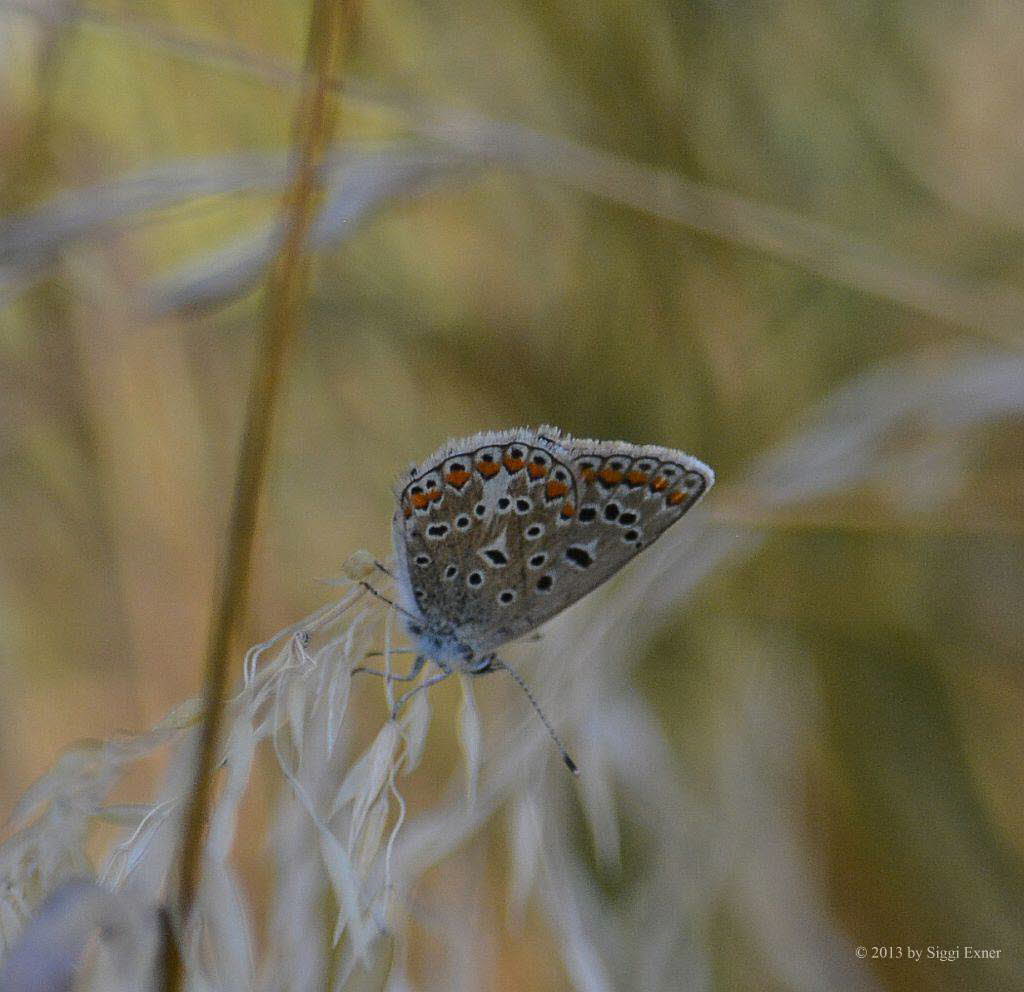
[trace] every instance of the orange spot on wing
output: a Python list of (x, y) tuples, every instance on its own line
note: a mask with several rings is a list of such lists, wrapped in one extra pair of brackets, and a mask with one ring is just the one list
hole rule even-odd
[(515, 473), (519, 471), (523, 468), (525, 463), (523, 459), (515, 459), (506, 454), (503, 460), (504, 465), (509, 473)]
[(486, 478), (491, 478), (500, 471), (500, 467), (498, 463), (494, 462), (486, 462), (482, 460), (476, 463), (477, 470)]
[(469, 479), (472, 474), (466, 470), (450, 471), (445, 477), (446, 484), (450, 485), (457, 489), (461, 489)]
[(600, 480), (609, 485), (614, 485), (619, 483), (623, 480), (624, 476), (621, 471), (616, 471), (610, 468), (604, 468), (597, 475)]
[(597, 475), (596, 470), (592, 467), (588, 466), (582, 469), (582, 476), (585, 481), (590, 482), (594, 481)]
[(413, 493), (410, 498), (413, 506), (417, 509), (422, 509), (428, 506), (431, 498), (427, 493)]
[(546, 485), (545, 489), (547, 500), (553, 500), (565, 495), (570, 489), (566, 483), (555, 480), (551, 480)]
[(531, 463), (528, 467), (528, 473), (532, 479), (538, 479), (544, 477), (548, 472), (548, 468), (547, 466)]
[(655, 492), (660, 492), (667, 488), (668, 484), (668, 480), (663, 477), (656, 477), (651, 483), (651, 489)]
[(435, 489), (430, 491), (427, 495), (427, 500), (431, 502), (438, 501), (442, 500), (443, 495), (440, 489)]
[(666, 501), (669, 505), (674, 506), (678, 505), (684, 501), (686, 497), (686, 493), (677, 490), (671, 493), (666, 499)]
[(626, 479), (631, 486), (638, 486), (646, 484), (648, 481), (649, 477), (646, 473), (638, 471), (632, 471), (627, 474)]
[(575, 508), (572, 503), (567, 502), (562, 508), (560, 516), (564, 518), (570, 518), (576, 513)]

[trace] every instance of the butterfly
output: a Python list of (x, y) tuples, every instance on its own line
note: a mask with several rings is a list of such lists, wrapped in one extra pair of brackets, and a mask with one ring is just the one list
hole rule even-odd
[(523, 681), (494, 650), (530, 632), (598, 587), (657, 539), (697, 503), (714, 483), (714, 472), (698, 458), (661, 446), (574, 438), (547, 424), (535, 431), (529, 428), (484, 433), (449, 441), (398, 481), (392, 529), (398, 608), (418, 652), (409, 676), (388, 676), (405, 682), (415, 678), (429, 658), (442, 671), (422, 682), (414, 692), (459, 671), (476, 675), (504, 668), (525, 691), (558, 744), (569, 767), (576, 770)]
[(421, 652), (441, 665), (473, 671), (498, 647), (533, 630), (598, 587), (653, 542), (700, 500), (714, 482), (714, 473), (701, 460), (669, 448), (573, 438), (550, 426), (484, 433), (448, 442), (398, 482), (393, 529), (397, 587), (408, 630)]

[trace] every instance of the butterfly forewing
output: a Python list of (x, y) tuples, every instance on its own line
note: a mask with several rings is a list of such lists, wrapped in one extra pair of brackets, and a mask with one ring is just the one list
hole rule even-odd
[(665, 449), (653, 449), (616, 442), (574, 441), (571, 462), (576, 485), (578, 503), (569, 526), (560, 532), (558, 546), (551, 549), (551, 603), (539, 613), (539, 623), (580, 599), (620, 570), (628, 561), (656, 540), (700, 498), (710, 481), (687, 456)]

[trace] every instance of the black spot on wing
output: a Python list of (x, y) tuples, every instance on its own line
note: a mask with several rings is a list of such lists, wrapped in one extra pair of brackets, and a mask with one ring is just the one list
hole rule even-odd
[(576, 545), (571, 545), (566, 549), (565, 554), (566, 559), (579, 568), (585, 569), (591, 566), (595, 560), (593, 556), (586, 548)]

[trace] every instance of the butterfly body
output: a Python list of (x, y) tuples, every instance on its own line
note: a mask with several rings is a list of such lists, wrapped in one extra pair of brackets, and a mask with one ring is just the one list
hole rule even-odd
[(423, 462), (413, 466), (396, 487), (397, 506), (393, 522), (397, 588), (407, 627), (421, 654), (435, 660), (444, 670), (487, 671), (493, 650), (529, 632), (602, 584), (686, 513), (714, 483), (713, 471), (696, 458), (669, 448), (573, 438), (550, 426), (483, 433), (449, 442)]

